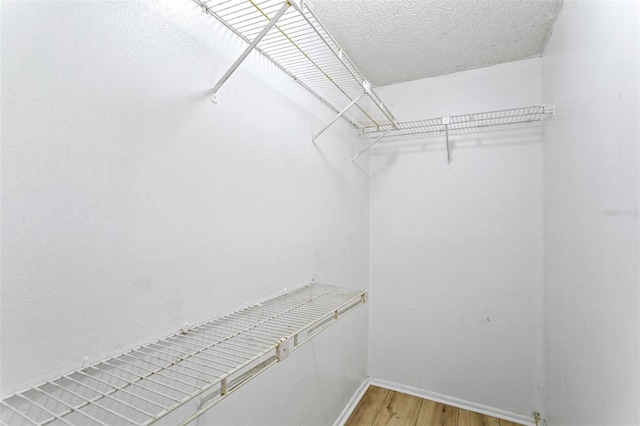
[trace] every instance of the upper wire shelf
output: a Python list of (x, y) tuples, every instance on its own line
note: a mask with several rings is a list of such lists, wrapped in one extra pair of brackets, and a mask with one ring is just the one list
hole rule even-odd
[(283, 359), (302, 344), (365, 301), (367, 296), (363, 291), (322, 284), (311, 284), (159, 340), (8, 396), (0, 402), (0, 423), (7, 425), (149, 425), (165, 417), (196, 397), (201, 396), (197, 409), (183, 420), (181, 424), (188, 424), (229, 394), (270, 366)]
[(361, 134), (372, 139), (380, 137), (387, 138), (448, 132), (453, 134), (464, 133), (493, 128), (506, 128), (542, 122), (545, 116), (553, 113), (553, 106), (528, 106), (511, 109), (434, 118), (398, 123), (394, 126), (370, 126), (363, 128)]
[[(209, 14), (213, 16), (270, 60), (293, 79), (336, 112), (341, 113), (356, 127), (393, 125), (395, 119), (366, 80), (304, 1), (280, 0), (194, 0)], [(214, 94), (229, 76), (226, 74), (214, 89)]]
[(445, 134), (446, 138), (447, 162), (451, 164), (451, 155), (448, 135), (453, 134), (476, 132), (485, 129), (509, 128), (541, 123), (546, 115), (552, 115), (555, 111), (554, 105), (548, 106), (531, 106), (495, 111), (449, 116), (406, 122), (395, 122), (391, 125), (377, 126), (369, 126), (362, 129), (361, 135), (368, 137), (373, 140), (365, 148), (352, 157), (352, 162), (374, 145), (383, 139), (400, 139), (422, 135)]

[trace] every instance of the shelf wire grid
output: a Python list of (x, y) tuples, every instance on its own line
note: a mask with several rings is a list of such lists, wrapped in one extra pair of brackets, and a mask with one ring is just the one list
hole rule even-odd
[(449, 124), (444, 123), (443, 117), (398, 123), (395, 127), (390, 125), (380, 126), (369, 126), (362, 129), (361, 135), (374, 139), (382, 136), (387, 139), (443, 133), (447, 130), (451, 134), (470, 133), (487, 129), (518, 127), (539, 123), (544, 120), (545, 116), (553, 113), (552, 107), (538, 106), (529, 106), (511, 109), (459, 115), (449, 117)]
[[(322, 24), (306, 3), (288, 0), (289, 8), (260, 42), (256, 49), (297, 82), (337, 113), (365, 91), (366, 80)], [(207, 12), (248, 43), (252, 42), (269, 21), (285, 3), (281, 0), (194, 0)], [(344, 115), (350, 122), (358, 127), (392, 125), (396, 119), (382, 102), (373, 89), (369, 89), (366, 94)]]
[(154, 423), (198, 396), (202, 396), (196, 412), (182, 423), (188, 423), (271, 365), (281, 360), (302, 344), (365, 301), (364, 291), (322, 284), (310, 284), (159, 340), (8, 396), (0, 402), (0, 423), (7, 425), (148, 425)]

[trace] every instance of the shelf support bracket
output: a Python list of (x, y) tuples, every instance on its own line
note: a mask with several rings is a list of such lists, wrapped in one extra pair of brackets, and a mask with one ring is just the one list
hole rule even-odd
[(276, 346), (276, 357), (278, 362), (282, 361), (284, 359), (288, 356), (290, 351), (289, 346), (288, 339), (284, 338), (280, 340), (279, 340)]
[(211, 99), (212, 103), (217, 103), (216, 95), (218, 91), (246, 58), (260, 42), (283, 15), (291, 5), (290, 0), (286, 0), (276, 14), (272, 17), (268, 23), (239, 57), (221, 78), (214, 87)]
[(340, 111), (336, 117), (312, 137), (312, 142), (314, 143), (316, 138), (317, 138), (326, 130), (336, 121), (341, 117), (354, 105), (366, 94), (370, 91), (370, 87), (366, 81), (365, 83), (365, 91), (357, 97), (350, 102), (344, 109)]
[(555, 115), (555, 103), (551, 103), (553, 104), (543, 106), (543, 114), (551, 115)]
[(450, 117), (448, 116), (444, 116), (446, 117), (442, 117), (442, 123), (444, 124), (445, 128), (446, 143), (447, 159), (447, 163), (451, 165), (451, 159), (450, 150), (449, 139), (448, 126), (450, 122)]
[(394, 121), (394, 126), (379, 136), (374, 140), (366, 147), (361, 151), (359, 152), (354, 156), (353, 156), (351, 160), (352, 162), (368, 150), (375, 144), (378, 142), (390, 132), (396, 128), (396, 124)]

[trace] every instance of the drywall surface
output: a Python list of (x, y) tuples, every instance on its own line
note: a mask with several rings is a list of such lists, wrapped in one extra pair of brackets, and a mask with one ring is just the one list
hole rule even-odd
[(639, 3), (630, 2), (565, 2), (543, 58), (544, 101), (557, 103), (557, 114), (545, 129), (544, 159), (545, 269), (545, 323), (547, 423), (553, 425), (640, 425), (640, 335), (639, 170), (640, 113), (639, 104)]
[[(370, 339), (371, 377), (407, 385), (459, 400), (467, 401), (529, 417), (533, 409), (542, 410), (543, 397), (542, 308), (543, 245), (542, 202), (542, 127), (451, 136), (453, 162), (448, 168), (443, 136), (376, 145), (371, 154), (370, 165), (371, 334)], [(537, 58), (380, 88), (379, 93), (400, 121), (486, 111), (541, 104), (541, 60)]]
[[(365, 163), (353, 168), (348, 159), (362, 147), (353, 129), (340, 119), (310, 148), (310, 135), (334, 117), (333, 113), (258, 54), (252, 54), (220, 90), (218, 106), (209, 101), (212, 87), (246, 45), (191, 1), (176, 2), (2, 2), (2, 285), (1, 374), (3, 395), (79, 367), (85, 355), (91, 362), (178, 331), (187, 320), (192, 325), (311, 280), (360, 288), (368, 286), (368, 180)], [(278, 411), (278, 424), (296, 424), (303, 413), (321, 424), (334, 420), (367, 374), (367, 314), (355, 314), (332, 327), (340, 328), (278, 365), (280, 386), (297, 391), (282, 398), (255, 400), (241, 419), (258, 425), (263, 409)], [(318, 388), (333, 390), (323, 406), (317, 407)], [(233, 395), (234, 403), (249, 404), (244, 388)], [(331, 357), (320, 359), (311, 354), (325, 354), (330, 347)]]

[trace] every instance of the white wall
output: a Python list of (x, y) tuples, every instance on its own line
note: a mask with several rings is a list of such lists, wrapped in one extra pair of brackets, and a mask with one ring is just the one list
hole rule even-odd
[(176, 2), (2, 2), (2, 206), (1, 395), (78, 367), (86, 355), (93, 361), (173, 332), (186, 321), (194, 324), (311, 279), (366, 289), (371, 274), (371, 304), (361, 308), (206, 414), (200, 423), (299, 424), (303, 420), (323, 425), (333, 421), (367, 373), (367, 344), (371, 376), (524, 415), (535, 409), (545, 412), (549, 424), (638, 424), (640, 394), (638, 168), (638, 6), (632, 2), (566, 2), (542, 61), (535, 59), (380, 88), (378, 92), (401, 121), (554, 102), (559, 112), (545, 127), (544, 170), (545, 285), (543, 294), (543, 161), (541, 128), (453, 136), (452, 167), (447, 167), (442, 137), (411, 140), (372, 149), (369, 188), (365, 155), (352, 167), (348, 159), (362, 147), (345, 122), (338, 122), (310, 150), (308, 136), (333, 114), (261, 57), (253, 54), (221, 90), (217, 107), (208, 102), (209, 90), (245, 45), (187, 0)]
[(545, 102), (556, 102), (558, 113), (545, 129), (544, 165), (545, 221), (545, 320), (547, 419), (549, 425), (640, 425), (640, 287), (639, 218), (639, 80), (639, 8), (637, 2), (568, 2), (564, 4), (543, 58), (543, 85)]
[[(370, 159), (371, 334), (370, 367), (372, 377), (411, 386), (448, 397), (475, 403), (529, 417), (532, 409), (542, 410), (543, 397), (542, 334), (542, 228), (542, 128), (523, 129), (452, 136), (452, 165), (448, 168), (443, 137), (422, 139), (377, 145)], [(541, 104), (541, 59), (528, 60), (379, 88), (378, 92), (400, 121), (535, 105)]]
[[(177, 331), (186, 320), (192, 325), (311, 279), (365, 289), (368, 284), (368, 182), (365, 165), (351, 168), (349, 158), (362, 147), (353, 130), (342, 119), (317, 141), (319, 149), (310, 149), (309, 136), (333, 117), (333, 113), (258, 54), (252, 54), (219, 92), (219, 105), (209, 103), (210, 89), (246, 45), (192, 2), (2, 2), (2, 285), (1, 374), (3, 395), (80, 366), (83, 356), (93, 361)], [(241, 421), (259, 423), (262, 407), (280, 412), (279, 424), (296, 424), (301, 415), (322, 424), (336, 418), (367, 373), (367, 309), (352, 316), (333, 326), (341, 330), (323, 337), (279, 366), (278, 387), (297, 391), (275, 401), (258, 401)], [(317, 389), (331, 389), (333, 394), (317, 406)], [(233, 396), (237, 404), (253, 400), (243, 389)], [(330, 350), (333, 356), (322, 359), (309, 355)], [(283, 407), (301, 407), (293, 413)]]

